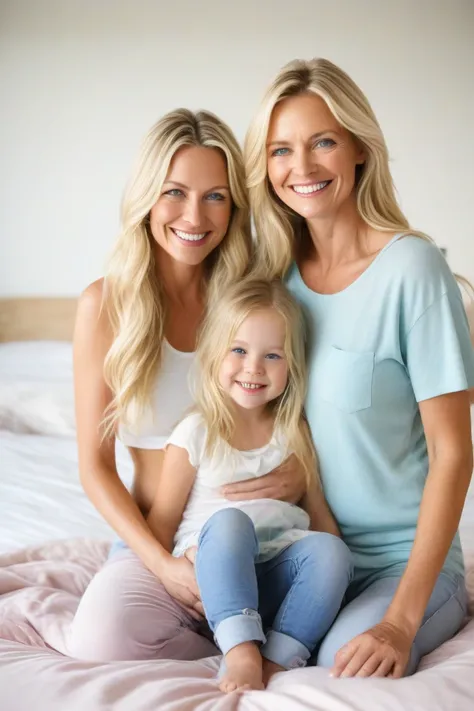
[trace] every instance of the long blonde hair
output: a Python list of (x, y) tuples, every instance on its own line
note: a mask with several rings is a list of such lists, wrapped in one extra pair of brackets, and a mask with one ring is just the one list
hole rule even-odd
[(388, 151), (382, 131), (367, 98), (355, 83), (342, 69), (325, 59), (316, 58), (308, 61), (295, 60), (283, 67), (265, 94), (259, 110), (249, 128), (246, 138), (244, 152), (251, 206), (258, 236), (256, 260), (256, 270), (272, 278), (284, 275), (294, 258), (296, 240), (307, 232), (304, 219), (284, 204), (276, 196), (267, 176), (267, 153), (266, 146), (270, 121), (275, 106), (285, 98), (306, 93), (314, 93), (322, 98), (340, 125), (349, 131), (363, 147), (365, 154), (365, 161), (360, 170), (356, 183), (358, 213), (367, 225), (381, 231), (415, 235), (425, 239), (429, 239), (424, 233), (412, 230), (397, 201), (393, 182), (389, 167)]
[(209, 456), (215, 454), (219, 440), (230, 441), (234, 432), (234, 423), (230, 407), (230, 400), (219, 384), (219, 372), (224, 358), (240, 326), (251, 313), (264, 309), (273, 309), (284, 319), (286, 333), (285, 342), (285, 355), (288, 365), (288, 383), (280, 397), (267, 405), (274, 418), (274, 429), (281, 429), (287, 439), (289, 451), (293, 451), (309, 479), (317, 474), (316, 455), (307, 423), (303, 411), (307, 385), (304, 322), (300, 308), (280, 280), (269, 281), (248, 277), (231, 286), (212, 307), (203, 324), (198, 341), (197, 356), (198, 369), (193, 388), (193, 393), (197, 411), (203, 416), (208, 432), (206, 451)]
[(113, 394), (113, 400), (106, 414), (106, 432), (111, 433), (119, 420), (130, 426), (136, 425), (148, 403), (160, 363), (166, 312), (166, 305), (155, 263), (153, 246), (154, 242), (149, 225), (149, 214), (159, 196), (173, 157), (177, 150), (184, 146), (200, 146), (218, 149), (225, 157), (233, 206), (228, 230), (222, 242), (207, 258), (206, 275), (207, 299), (212, 301), (228, 283), (241, 277), (248, 267), (251, 245), (249, 209), (241, 150), (230, 128), (210, 112), (200, 111), (195, 114), (185, 109), (178, 109), (167, 114), (153, 126), (144, 139), (135, 169), (124, 195), (121, 213), (121, 231), (110, 259), (105, 278), (104, 299), (113, 332), (113, 342), (105, 359), (104, 376)]

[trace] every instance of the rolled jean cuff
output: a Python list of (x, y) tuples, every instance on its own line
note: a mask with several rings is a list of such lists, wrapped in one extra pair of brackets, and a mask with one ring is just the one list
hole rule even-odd
[(267, 640), (260, 650), (262, 656), (286, 669), (292, 669), (306, 666), (308, 660), (311, 654), (307, 647), (297, 640), (285, 634), (270, 629), (267, 635)]
[(264, 643), (266, 638), (263, 632), (262, 624), (260, 615), (255, 610), (245, 609), (242, 613), (227, 618), (220, 622), (216, 628), (213, 637), (224, 655), (228, 653), (234, 647), (245, 642), (256, 641)]

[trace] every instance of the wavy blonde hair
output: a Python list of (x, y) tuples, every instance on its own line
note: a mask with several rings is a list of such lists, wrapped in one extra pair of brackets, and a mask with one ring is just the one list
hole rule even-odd
[(202, 111), (195, 113), (185, 109), (178, 109), (167, 114), (154, 125), (144, 139), (134, 171), (123, 198), (121, 214), (121, 231), (110, 259), (105, 278), (104, 301), (113, 331), (113, 342), (105, 359), (104, 376), (113, 394), (113, 400), (106, 414), (106, 432), (110, 434), (119, 420), (133, 427), (142, 415), (148, 403), (160, 364), (166, 312), (166, 305), (154, 259), (154, 241), (149, 224), (150, 211), (158, 199), (172, 159), (176, 152), (184, 146), (200, 146), (220, 150), (226, 161), (233, 207), (227, 233), (220, 245), (207, 257), (205, 275), (208, 300), (213, 300), (227, 284), (241, 277), (248, 267), (251, 245), (249, 208), (241, 150), (230, 128), (210, 112)]
[(234, 432), (234, 425), (230, 400), (220, 385), (219, 374), (223, 360), (240, 326), (251, 313), (267, 309), (275, 310), (284, 320), (286, 333), (284, 349), (288, 365), (288, 380), (284, 392), (275, 400), (267, 404), (274, 418), (274, 428), (281, 429), (287, 439), (289, 451), (293, 452), (303, 467), (308, 479), (317, 475), (316, 454), (303, 410), (307, 386), (304, 321), (300, 308), (280, 280), (270, 281), (248, 277), (229, 288), (213, 306), (203, 323), (198, 341), (197, 355), (198, 371), (193, 388), (194, 399), (197, 411), (203, 416), (208, 432), (206, 451), (209, 456), (215, 455), (220, 439), (230, 443)]
[(307, 229), (304, 219), (276, 197), (267, 175), (267, 151), (266, 146), (271, 116), (276, 105), (286, 98), (300, 94), (314, 93), (322, 98), (340, 125), (349, 131), (362, 146), (365, 154), (365, 162), (360, 168), (356, 181), (357, 209), (364, 222), (371, 227), (384, 232), (395, 232), (413, 235), (430, 240), (424, 233), (412, 230), (397, 201), (393, 182), (389, 167), (389, 155), (383, 134), (375, 115), (364, 93), (344, 71), (326, 59), (316, 58), (308, 61), (295, 60), (283, 67), (265, 94), (259, 110), (249, 128), (245, 141), (244, 154), (250, 199), (258, 237), (255, 269), (271, 278), (285, 275), (294, 257), (296, 240), (307, 235)]

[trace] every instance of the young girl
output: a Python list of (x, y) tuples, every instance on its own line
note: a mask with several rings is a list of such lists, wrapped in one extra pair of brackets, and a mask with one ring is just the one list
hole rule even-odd
[[(305, 665), (313, 650), (332, 624), (352, 575), (352, 560), (322, 494), (316, 475), (316, 458), (303, 411), (306, 384), (303, 316), (282, 283), (248, 279), (230, 288), (209, 313), (201, 334), (197, 352), (199, 371), (195, 387), (196, 410), (180, 422), (168, 440), (164, 463), (148, 522), (158, 541), (177, 558), (185, 554), (195, 559), (196, 576), (206, 617), (225, 658), (225, 669), (219, 685), (222, 690), (262, 689), (273, 672)], [(266, 474), (284, 461), (293, 452), (307, 473), (307, 490), (300, 507), (271, 499), (229, 502), (219, 492), (221, 485)]]

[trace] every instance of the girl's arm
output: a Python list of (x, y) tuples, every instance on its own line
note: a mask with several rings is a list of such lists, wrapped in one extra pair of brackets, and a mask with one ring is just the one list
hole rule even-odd
[(420, 509), (415, 540), (408, 563), (393, 599), (381, 623), (355, 638), (338, 652), (333, 674), (337, 676), (369, 676), (382, 666), (395, 677), (402, 676), (409, 658), (411, 645), (423, 618), (426, 607), (458, 527), (472, 473), (473, 459), (470, 420), (469, 391), (464, 391), (442, 395), (419, 403), (428, 448), (429, 460), (429, 472), (425, 486)]
[(102, 306), (102, 280), (90, 285), (80, 297), (76, 319), (74, 338), (74, 364), (75, 400), (80, 478), (86, 494), (108, 523), (139, 557), (150, 570), (160, 577), (160, 564), (166, 559), (166, 552), (153, 535), (136, 503), (118, 476), (115, 458), (115, 436), (104, 438), (102, 423), (106, 409), (112, 399), (112, 395), (104, 379), (103, 370), (105, 357), (112, 342), (112, 335), (107, 315)]
[(336, 521), (327, 503), (321, 485), (314, 476), (309, 484), (306, 492), (301, 500), (300, 505), (308, 514), (310, 518), (310, 530), (330, 533), (336, 536), (341, 537), (340, 531)]

